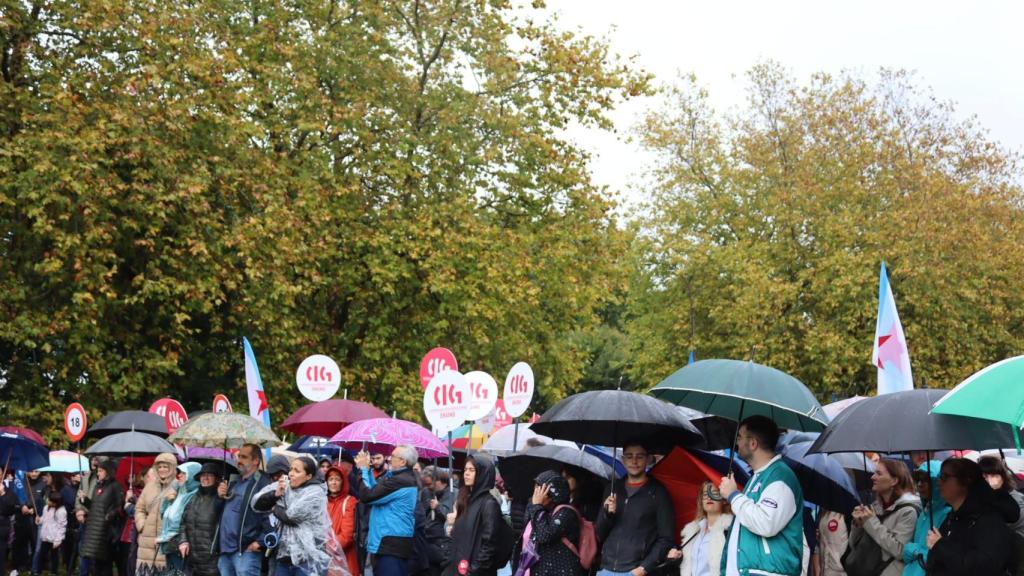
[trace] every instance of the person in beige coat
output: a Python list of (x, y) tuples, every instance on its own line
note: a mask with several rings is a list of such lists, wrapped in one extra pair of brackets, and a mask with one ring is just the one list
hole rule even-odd
[(169, 453), (162, 453), (156, 457), (153, 467), (155, 478), (147, 483), (139, 497), (134, 516), (138, 537), (137, 541), (138, 547), (136, 567), (136, 573), (142, 576), (166, 568), (166, 560), (157, 541), (161, 528), (161, 509), (164, 501), (172, 501), (176, 496), (175, 476), (177, 463), (176, 457)]
[(861, 576), (850, 569), (851, 565), (865, 565), (863, 561), (856, 563), (857, 557), (865, 558), (874, 548), (871, 543), (876, 543), (881, 550), (881, 559), (884, 567), (880, 576), (900, 576), (905, 568), (902, 560), (903, 546), (912, 539), (921, 505), (920, 500), (914, 492), (914, 483), (909, 469), (906, 464), (896, 460), (880, 459), (877, 464), (875, 473), (872, 477), (872, 489), (877, 499), (870, 507), (862, 505), (853, 510), (853, 524), (849, 540), (849, 551), (844, 565), (849, 576)]
[(720, 494), (711, 482), (704, 482), (698, 495), (696, 517), (683, 528), (681, 535), (682, 549), (671, 549), (668, 555), (669, 559), (683, 558), (680, 567), (680, 576), (696, 576), (703, 575), (718, 576), (721, 572), (721, 562), (726, 543), (726, 533), (733, 520), (729, 504)]

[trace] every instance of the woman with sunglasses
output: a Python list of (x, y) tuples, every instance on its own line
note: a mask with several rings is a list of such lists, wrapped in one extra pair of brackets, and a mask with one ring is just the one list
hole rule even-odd
[(1014, 574), (1012, 534), (1007, 524), (1015, 522), (1020, 513), (1019, 507), (1007, 494), (994, 491), (984, 479), (981, 468), (975, 462), (961, 458), (953, 458), (943, 462), (939, 478), (939, 492), (952, 510), (940, 527), (929, 532), (926, 543), (929, 549), (927, 575), (932, 576), (971, 576)]
[(711, 482), (705, 481), (701, 487), (697, 500), (696, 518), (683, 528), (681, 536), (682, 548), (674, 548), (667, 554), (670, 560), (682, 558), (680, 569), (680, 576), (718, 576), (721, 571), (721, 561), (727, 539), (726, 534), (733, 521), (730, 505), (721, 495)]

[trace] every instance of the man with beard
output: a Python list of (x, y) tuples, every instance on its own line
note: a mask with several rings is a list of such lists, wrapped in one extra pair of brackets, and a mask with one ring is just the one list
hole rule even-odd
[(235, 458), (240, 478), (230, 483), (222, 481), (218, 487), (218, 496), (225, 501), (219, 525), (219, 571), (226, 576), (259, 576), (262, 564), (262, 542), (271, 529), (268, 514), (253, 511), (249, 505), (253, 495), (269, 484), (269, 478), (259, 471), (262, 463), (262, 450), (254, 444), (244, 444)]

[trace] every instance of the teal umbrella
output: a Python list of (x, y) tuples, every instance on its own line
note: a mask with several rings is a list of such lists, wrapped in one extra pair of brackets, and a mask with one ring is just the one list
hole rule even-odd
[(818, 401), (802, 382), (782, 371), (750, 361), (713, 359), (697, 361), (682, 368), (651, 389), (650, 394), (663, 400), (708, 414), (738, 421), (753, 415), (763, 415), (772, 419), (781, 428), (803, 431), (823, 431), (829, 421)]
[(1005, 423), (1013, 427), (1014, 439), (1020, 451), (1019, 429), (1024, 428), (1024, 356), (1018, 356), (997, 362), (971, 375), (933, 405), (932, 413), (973, 417)]

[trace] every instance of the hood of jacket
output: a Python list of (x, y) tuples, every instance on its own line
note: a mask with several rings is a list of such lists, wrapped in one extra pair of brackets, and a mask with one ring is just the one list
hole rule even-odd
[(344, 498), (348, 496), (350, 492), (348, 475), (338, 466), (332, 466), (326, 473), (324, 482), (327, 486), (327, 480), (334, 474), (339, 475), (342, 483), (340, 491), (336, 494), (331, 493), (328, 486), (328, 497), (332, 500), (339, 498)]
[(926, 506), (930, 506), (932, 510), (937, 510), (948, 505), (943, 499), (939, 490), (938, 480), (942, 462), (933, 460), (929, 463), (927, 462), (922, 464), (918, 467), (918, 471), (928, 473), (930, 477), (930, 486), (931, 496), (929, 502), (923, 502)]
[(156, 468), (159, 464), (164, 463), (168, 464), (171, 468), (172, 472), (170, 476), (165, 480), (161, 479), (157, 473), (156, 478), (156, 482), (162, 486), (165, 486), (169, 483), (175, 480), (175, 470), (177, 469), (178, 463), (176, 456), (170, 453), (161, 453), (155, 457), (153, 464), (154, 475), (156, 472)]
[(490, 456), (478, 453), (470, 456), (476, 468), (476, 473), (470, 497), (471, 501), (479, 498), (485, 495), (490, 495), (490, 490), (495, 487), (496, 477), (496, 468), (494, 462)]

